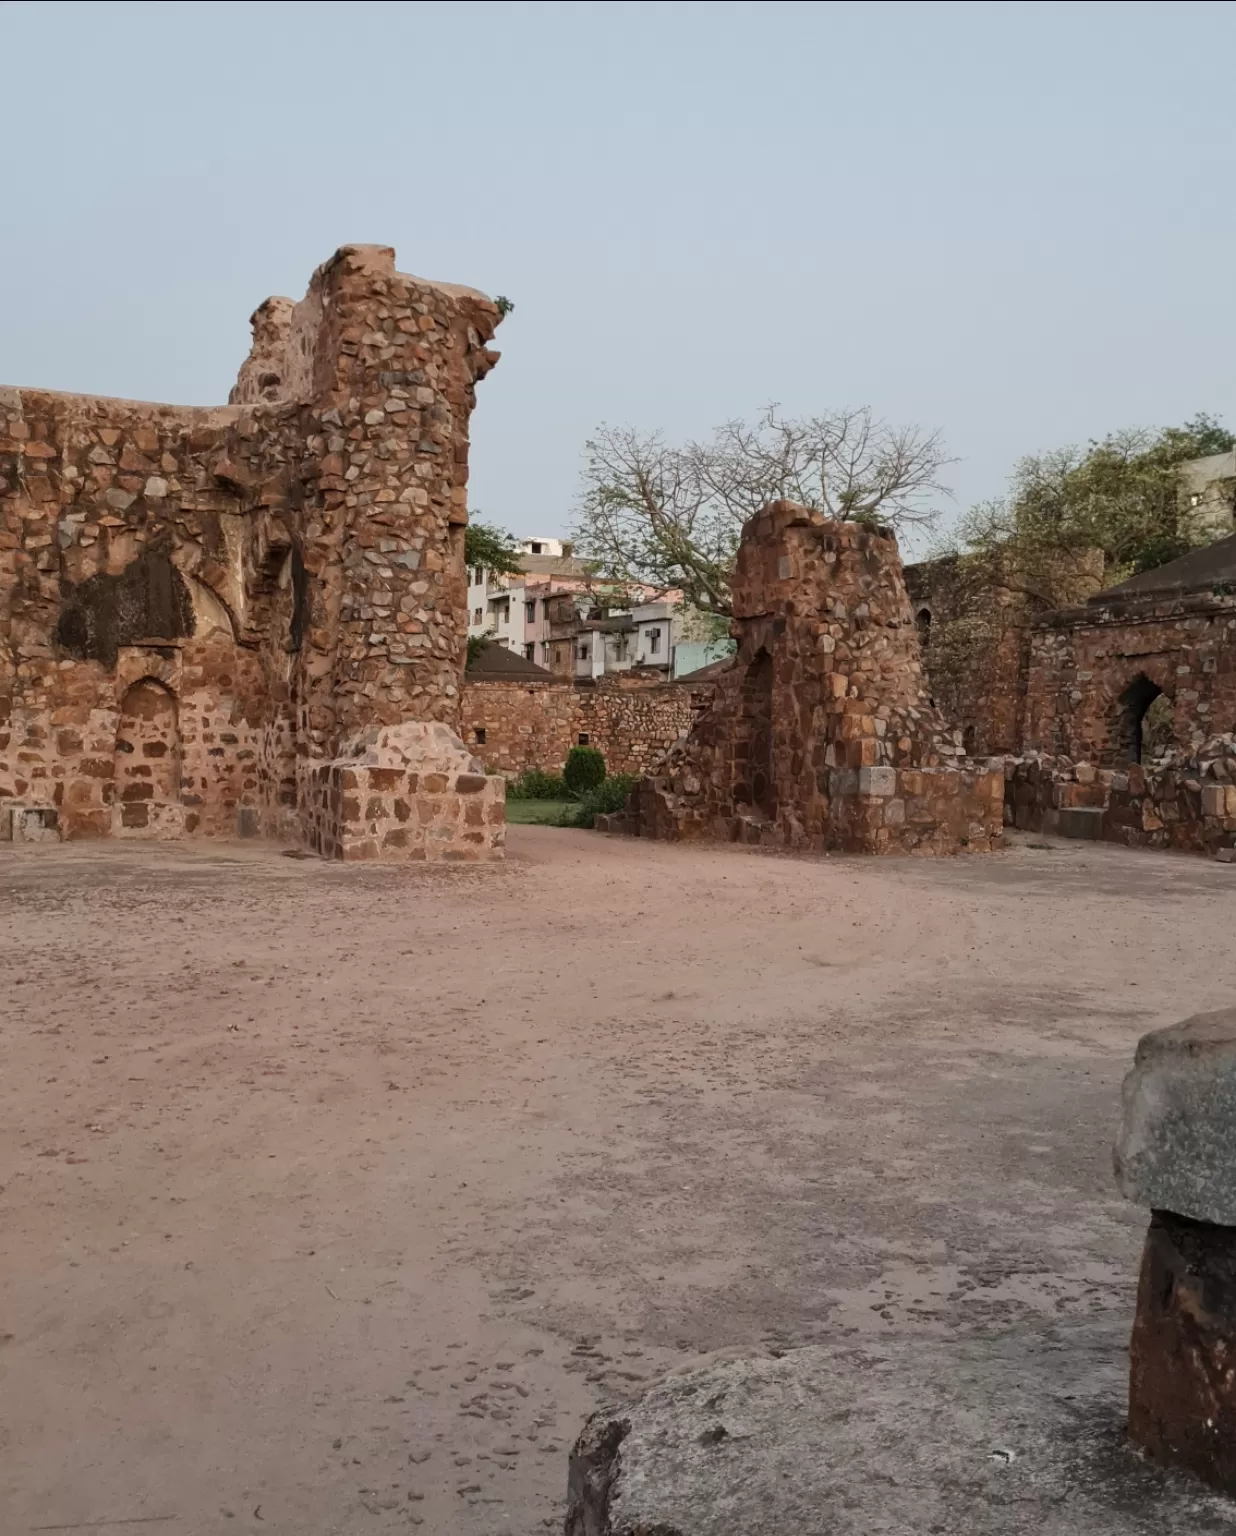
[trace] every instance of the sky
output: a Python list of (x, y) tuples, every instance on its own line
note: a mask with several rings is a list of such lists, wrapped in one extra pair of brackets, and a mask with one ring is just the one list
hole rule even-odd
[(6, 128), (0, 217), (0, 383), (197, 404), (223, 402), (248, 347), (248, 315), (267, 294), (302, 295), (312, 269), (345, 242), (393, 244), (401, 270), (507, 295), (516, 306), (497, 334), (503, 360), (477, 391), (470, 494), (474, 514), (522, 535), (570, 531), (587, 435), (601, 423), (660, 431), (677, 442), (777, 401), (792, 416), (866, 404), (885, 420), (941, 430), (952, 457), (944, 516), (1001, 492), (1018, 457), (1134, 425), (1169, 425), (1205, 409), (1234, 427), (1236, 185), (1236, 5), (1182, 3), (750, 4), (284, 3), (0, 4)]

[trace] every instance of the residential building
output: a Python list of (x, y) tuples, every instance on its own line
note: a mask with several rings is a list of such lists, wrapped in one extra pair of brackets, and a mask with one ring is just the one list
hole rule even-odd
[(724, 622), (684, 607), (681, 593), (640, 585), (620, 587), (597, 578), (588, 563), (575, 557), (568, 541), (545, 538), (519, 539), (521, 572), (509, 575), (473, 567), (468, 573), (468, 636), (489, 636), (494, 643), (562, 677), (592, 678), (633, 669), (675, 678), (731, 654), (733, 647)]

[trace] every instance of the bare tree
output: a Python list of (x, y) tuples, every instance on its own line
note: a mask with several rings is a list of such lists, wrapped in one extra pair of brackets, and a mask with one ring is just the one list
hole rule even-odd
[(586, 444), (584, 488), (577, 510), (575, 545), (617, 578), (682, 590), (690, 603), (704, 612), (730, 613), (730, 580), (742, 524), (772, 500), (791, 499), (833, 517), (902, 529), (935, 523), (932, 499), (945, 491), (938, 478), (946, 463), (939, 433), (881, 423), (865, 408), (800, 419), (786, 418), (773, 404), (753, 423), (733, 420), (718, 428), (709, 441), (669, 447), (661, 434), (603, 426)]

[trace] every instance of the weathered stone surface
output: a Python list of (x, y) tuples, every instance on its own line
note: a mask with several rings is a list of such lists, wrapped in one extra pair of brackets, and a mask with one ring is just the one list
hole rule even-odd
[(1005, 759), (1005, 822), (1022, 830), (1066, 833), (1064, 828), (1089, 823), (1096, 838), (1128, 845), (1212, 852), (1222, 860), (1236, 837), (1236, 734), (1220, 733), (1206, 738), (1196, 749), (1171, 751), (1149, 768), (1134, 762), (1117, 769), (1036, 753)]
[(1123, 1123), (1115, 1151), (1116, 1176), (1124, 1195), (1137, 1203), (1201, 1221), (1236, 1227), (1236, 1012), (1236, 1008), (1197, 1015), (1177, 1025), (1144, 1035), (1137, 1048), (1134, 1065), (1123, 1085)]
[(714, 695), (711, 683), (676, 682), (649, 684), (630, 680), (621, 674), (580, 684), (569, 681), (479, 681), (465, 676), (460, 722), (464, 738), (492, 772), (516, 775), (530, 768), (560, 773), (570, 749), (583, 737), (602, 752), (609, 774), (637, 774), (647, 771), (684, 735)]
[(947, 853), (990, 850), (1002, 841), (1004, 778), (988, 765), (965, 762), (960, 733), (949, 731), (928, 697), (896, 543), (889, 532), (831, 520), (784, 500), (768, 506), (744, 525), (733, 584), (733, 632), (739, 644), (733, 665), (716, 680), (714, 702), (631, 796), (631, 825), (640, 835), (673, 839), (715, 839), (819, 851)]
[[(18, 389), (0, 389), (0, 821), (11, 807), (52, 805), (63, 837), (234, 836), (238, 827), (299, 839), (321, 831), (320, 775), (365, 728), (423, 721), (458, 726), (465, 627), (462, 527), (466, 521), (468, 430), (477, 384), (497, 359), (487, 345), (501, 316), (483, 294), (399, 273), (389, 247), (345, 245), (313, 274), (304, 300), (269, 300), (254, 314), (254, 348), (226, 407), (190, 408)], [(130, 739), (128, 704), (158, 699), (159, 728)], [(452, 837), (445, 814), (435, 817), (435, 844), (446, 856)], [(472, 857), (478, 833), (459, 824), (456, 853)], [(341, 824), (334, 840), (355, 856), (373, 840), (352, 838)]]
[(780, 1359), (750, 1358), (723, 1361), (666, 1379), (629, 1408), (592, 1417), (571, 1457), (567, 1536), (1087, 1536), (1199, 1536), (1236, 1531), (1236, 1504), (1209, 1494), (1188, 1477), (1157, 1470), (1137, 1456), (1123, 1434), (1123, 1356), (1108, 1330), (1075, 1325), (1031, 1342), (1015, 1337), (945, 1343), (924, 1338), (855, 1348), (840, 1345), (797, 1350)]
[(1236, 1229), (1198, 1222), (1163, 1211), (1154, 1212), (1144, 1250), (1130, 1354), (1129, 1431), (1135, 1442), (1159, 1460), (1191, 1469), (1213, 1486), (1236, 1494)]
[(1097, 808), (1084, 807), (1062, 808), (1057, 814), (1057, 824), (1055, 830), (1063, 837), (1085, 840), (1100, 840), (1102, 831), (1102, 810)]

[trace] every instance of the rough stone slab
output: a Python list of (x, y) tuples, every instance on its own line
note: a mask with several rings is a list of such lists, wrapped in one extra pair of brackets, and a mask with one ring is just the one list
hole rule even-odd
[(1190, 1469), (1213, 1486), (1229, 1494), (1236, 1493), (1236, 1376), (1230, 1366), (1236, 1330), (1236, 1229), (1197, 1222), (1159, 1210), (1152, 1217), (1143, 1256), (1131, 1350), (1129, 1421), (1132, 1439), (1157, 1460)]
[(1236, 1008), (1196, 1015), (1177, 1025), (1144, 1035), (1137, 1048), (1134, 1065), (1123, 1086), (1123, 1123), (1115, 1151), (1116, 1176), (1125, 1197), (1142, 1205), (1221, 1225), (1236, 1226), (1236, 1012)]
[(1061, 808), (1058, 813), (1056, 830), (1059, 836), (1085, 840), (1101, 840), (1103, 812), (1100, 808), (1081, 807)]
[(731, 1358), (667, 1378), (630, 1408), (593, 1415), (573, 1451), (566, 1536), (1052, 1536), (1203, 1536), (1236, 1532), (1236, 1505), (1184, 1474), (1158, 1468), (1137, 1454), (1125, 1434), (1126, 1361), (1123, 1328), (1114, 1323), (1073, 1325), (1029, 1340), (1022, 1336), (947, 1342), (933, 1339), (812, 1347), (775, 1358)]

